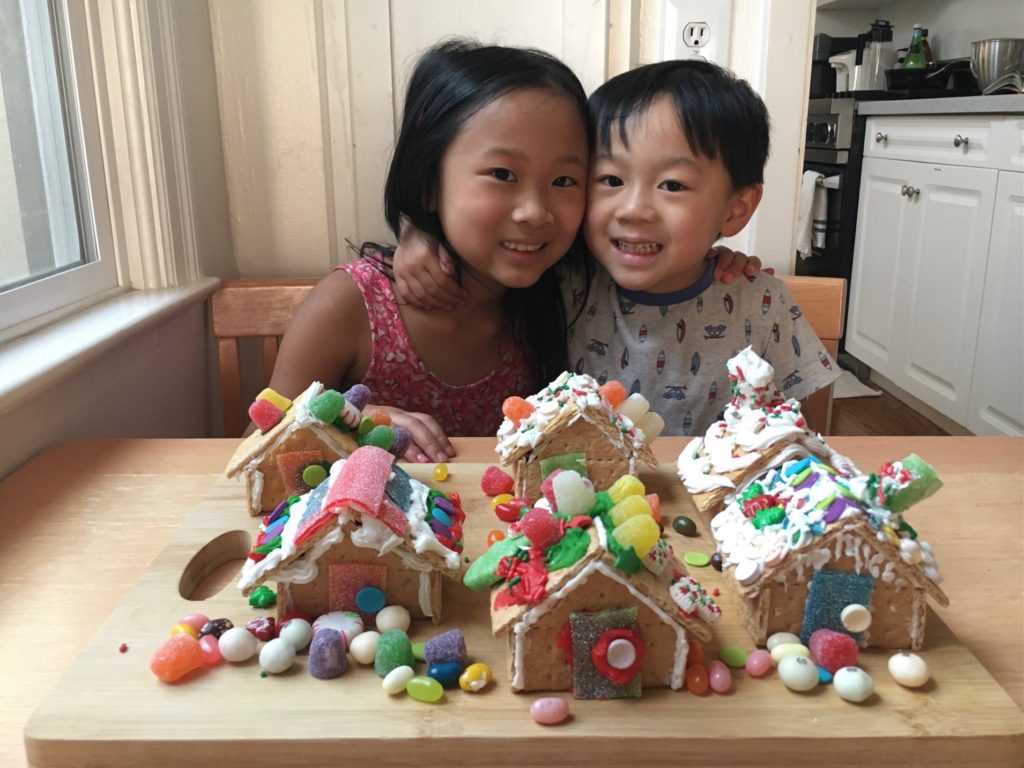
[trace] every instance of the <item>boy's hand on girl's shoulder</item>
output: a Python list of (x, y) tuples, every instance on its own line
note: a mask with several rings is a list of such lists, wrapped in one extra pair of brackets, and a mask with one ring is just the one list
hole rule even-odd
[[(709, 252), (707, 258), (718, 258), (714, 272), (714, 280), (728, 284), (741, 275), (753, 279), (761, 270), (761, 260), (755, 256), (748, 256), (741, 252), (732, 250), (724, 246), (715, 246)], [(762, 271), (768, 274), (774, 274), (774, 268), (767, 268)]]
[(455, 268), (453, 257), (436, 241), (411, 227), (405, 227), (393, 258), (393, 269), (396, 297), (400, 301), (421, 309), (439, 309), (450, 310), (466, 302), (466, 292), (454, 278)]
[(368, 405), (365, 410), (380, 410), (386, 412), (391, 418), (393, 427), (403, 427), (410, 432), (411, 440), (402, 458), (412, 463), (446, 462), (457, 454), (449, 441), (443, 429), (434, 417), (424, 413), (406, 411), (395, 407), (374, 405)]

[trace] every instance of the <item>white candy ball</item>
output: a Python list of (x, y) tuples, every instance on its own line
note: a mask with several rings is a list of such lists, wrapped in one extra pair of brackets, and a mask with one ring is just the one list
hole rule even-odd
[(370, 630), (360, 634), (353, 639), (348, 650), (354, 661), (361, 664), (367, 665), (373, 663), (375, 659), (377, 644), (380, 636), (379, 632)]
[(888, 668), (891, 675), (899, 684), (906, 687), (915, 688), (924, 685), (930, 678), (929, 670), (925, 660), (916, 654), (908, 652), (902, 652), (894, 655), (888, 660)]
[(271, 674), (279, 674), (289, 669), (294, 663), (296, 655), (295, 647), (289, 641), (282, 637), (278, 637), (267, 642), (260, 651), (259, 660), (261, 668)]
[(256, 653), (258, 643), (256, 637), (243, 627), (233, 627), (222, 634), (218, 641), (218, 647), (223, 658), (228, 661), (237, 663), (247, 661)]
[(791, 690), (802, 692), (814, 689), (819, 684), (819, 673), (815, 664), (808, 657), (792, 654), (782, 659), (778, 666), (778, 673), (784, 684)]
[(854, 603), (846, 606), (841, 613), (841, 621), (845, 629), (851, 632), (862, 632), (868, 629), (871, 625), (872, 617), (870, 610), (866, 607), (862, 605)]
[(394, 629), (399, 629), (403, 631), (407, 631), (411, 622), (411, 617), (409, 611), (404, 607), (400, 605), (391, 605), (383, 608), (377, 613), (375, 622), (378, 631), (381, 633)]
[(382, 682), (383, 690), (389, 695), (394, 695), (406, 691), (406, 685), (416, 674), (414, 668), (407, 666), (399, 666), (389, 672), (384, 678)]
[(312, 627), (309, 622), (304, 619), (296, 618), (288, 621), (280, 630), (278, 634), (279, 639), (284, 640), (291, 644), (295, 651), (301, 651), (307, 647), (312, 639), (313, 633)]
[(847, 666), (837, 670), (833, 678), (833, 687), (838, 695), (844, 700), (856, 703), (863, 702), (871, 696), (874, 690), (874, 683), (870, 675), (859, 667)]
[(772, 651), (776, 645), (783, 644), (801, 644), (801, 639), (794, 634), (786, 632), (779, 632), (768, 637), (766, 645), (768, 652)]

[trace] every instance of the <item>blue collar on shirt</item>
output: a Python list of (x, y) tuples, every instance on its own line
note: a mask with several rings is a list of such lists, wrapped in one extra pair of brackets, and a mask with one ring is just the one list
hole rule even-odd
[(616, 285), (618, 295), (637, 304), (653, 306), (665, 306), (677, 304), (693, 299), (705, 291), (714, 281), (714, 270), (717, 262), (716, 258), (708, 261), (707, 267), (697, 282), (681, 290), (669, 293), (654, 293), (646, 291), (631, 291)]

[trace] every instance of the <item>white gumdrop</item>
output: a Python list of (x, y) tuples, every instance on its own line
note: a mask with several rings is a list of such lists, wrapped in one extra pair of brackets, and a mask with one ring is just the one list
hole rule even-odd
[(552, 481), (552, 487), (558, 510), (561, 514), (572, 515), (583, 515), (592, 509), (596, 500), (596, 493), (586, 485), (582, 477), (575, 470), (567, 470), (557, 474)]
[(616, 412), (626, 417), (635, 424), (643, 416), (650, 410), (650, 405), (647, 399), (641, 393), (635, 393), (630, 395), (615, 408)]
[(665, 426), (664, 420), (656, 411), (649, 411), (642, 416), (636, 424), (639, 429), (643, 431), (645, 440), (648, 444), (652, 442), (661, 434)]

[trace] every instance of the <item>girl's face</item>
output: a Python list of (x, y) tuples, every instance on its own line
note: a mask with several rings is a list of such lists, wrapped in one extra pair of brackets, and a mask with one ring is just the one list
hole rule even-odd
[(579, 112), (568, 99), (548, 89), (522, 89), (509, 92), (484, 106), (463, 125), (443, 156), (437, 212), (447, 239), (466, 265), (483, 284), (491, 288), (520, 288), (532, 285), (569, 250), (582, 221), (586, 202), (585, 190), (588, 162), (586, 127)]

